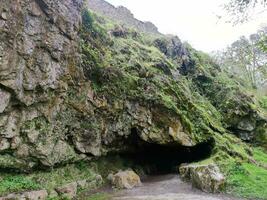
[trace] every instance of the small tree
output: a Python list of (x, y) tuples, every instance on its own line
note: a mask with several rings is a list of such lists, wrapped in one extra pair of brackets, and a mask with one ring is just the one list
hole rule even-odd
[(248, 21), (252, 14), (252, 11), (254, 11), (256, 7), (257, 8), (261, 7), (262, 9), (258, 12), (262, 12), (266, 11), (267, 0), (230, 0), (230, 2), (224, 6), (225, 9), (228, 13), (230, 17), (230, 21), (235, 24), (240, 23), (242, 23)]
[(267, 28), (263, 28), (256, 33), (251, 35), (247, 38), (243, 37), (236, 41), (224, 51), (218, 52), (216, 58), (217, 60), (223, 67), (225, 69), (232, 74), (238, 77), (247, 83), (253, 88), (259, 88), (266, 81), (267, 77), (267, 65), (266, 40)]

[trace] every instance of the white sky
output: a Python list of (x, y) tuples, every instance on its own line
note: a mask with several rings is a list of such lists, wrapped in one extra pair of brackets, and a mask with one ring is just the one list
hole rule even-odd
[(234, 26), (231, 24), (224, 23), (224, 20), (218, 20), (217, 15), (222, 13), (222, 9), (221, 5), (228, 1), (224, 0), (151, 0), (105, 0), (116, 6), (122, 5), (131, 10), (135, 17), (143, 21), (151, 21), (158, 27), (160, 32), (178, 35), (183, 41), (188, 41), (194, 48), (208, 52), (224, 48), (243, 35), (247, 36), (257, 31), (262, 25), (267, 23), (267, 12), (262, 13), (254, 16), (254, 19), (244, 24)]

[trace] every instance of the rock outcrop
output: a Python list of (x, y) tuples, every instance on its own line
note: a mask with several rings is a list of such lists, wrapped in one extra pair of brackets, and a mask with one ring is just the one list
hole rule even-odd
[(225, 178), (223, 174), (222, 174), (217, 166), (213, 164), (205, 164), (201, 165), (195, 164), (191, 164), (189, 165), (182, 165), (179, 169), (180, 174), (183, 179), (191, 182), (193, 186), (194, 186), (206, 192), (213, 192), (213, 193), (221, 191), (225, 185)]
[(135, 19), (131, 11), (124, 7), (123, 6), (115, 7), (107, 2), (102, 0), (87, 0), (89, 9), (90, 9), (95, 12), (107, 17), (118, 22), (121, 22), (122, 24), (126, 24), (127, 26), (132, 27), (142, 32), (150, 33), (155, 34), (160, 34), (157, 28), (153, 23), (149, 22), (143, 22), (139, 20)]

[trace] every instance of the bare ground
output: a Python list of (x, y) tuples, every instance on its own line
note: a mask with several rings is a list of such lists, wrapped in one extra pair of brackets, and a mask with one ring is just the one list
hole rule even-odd
[(191, 184), (184, 182), (180, 179), (178, 175), (164, 175), (160, 176), (155, 176), (149, 177), (143, 181), (143, 186), (131, 189), (132, 190), (124, 190), (113, 192), (111, 200), (240, 200), (240, 198), (236, 198), (228, 196), (224, 194), (208, 194), (201, 191), (192, 187)]

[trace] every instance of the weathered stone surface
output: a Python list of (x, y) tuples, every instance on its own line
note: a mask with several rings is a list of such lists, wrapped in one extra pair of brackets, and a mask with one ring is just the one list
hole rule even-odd
[(10, 93), (5, 91), (0, 88), (0, 113), (3, 113), (7, 106), (8, 106), (11, 96), (11, 94)]
[(117, 7), (117, 8), (105, 1), (101, 0), (87, 0), (88, 2), (88, 7), (95, 12), (97, 12), (111, 19), (116, 21), (121, 22), (131, 27), (133, 27), (139, 30), (139, 31), (156, 34), (160, 34), (157, 28), (153, 23), (149, 22), (143, 22), (136, 19), (134, 17), (130, 10), (122, 6)]
[(46, 190), (40, 190), (38, 191), (34, 191), (26, 192), (22, 195), (28, 200), (45, 200), (48, 196), (48, 194)]
[(13, 111), (7, 115), (7, 121), (6, 119), (4, 126), (3, 124), (3, 128), (0, 129), (0, 135), (1, 135), (6, 138), (13, 138), (19, 135), (19, 125), (18, 127), (20, 115), (17, 111), (13, 110), (15, 111)]
[(4, 138), (0, 138), (0, 152), (4, 150), (6, 150), (10, 148), (10, 144), (8, 140), (9, 139)]
[(40, 190), (38, 191), (32, 191), (26, 192), (19, 194), (17, 194), (13, 193), (8, 195), (4, 197), (0, 197), (0, 200), (43, 200), (47, 199), (48, 195), (47, 191), (45, 190)]
[[(54, 1), (50, 0), (35, 1), (31, 0), (26, 0), (15, 2), (11, 0), (6, 0), (0, 6), (0, 82), (0, 114), (3, 113), (0, 117), (0, 125), (1, 151), (9, 148), (14, 152), (8, 152), (17, 156), (17, 160), (21, 159), (22, 162), (28, 161), (30, 163), (37, 158), (45, 165), (51, 166), (63, 160), (73, 160), (76, 156), (73, 147), (71, 147), (64, 141), (64, 134), (62, 136), (54, 134), (64, 130), (57, 130), (54, 120), (62, 100), (57, 100), (57, 96), (64, 96), (61, 90), (66, 87), (68, 81), (63, 81), (70, 72), (70, 65), (75, 65), (77, 56), (78, 40), (78, 32), (81, 20), (80, 13), (83, 1), (81, 0), (76, 1), (68, 0), (63, 2), (59, 0)], [(25, 134), (26, 138), (21, 139), (20, 134)], [(0, 167), (5, 164), (0, 162)], [(9, 140), (10, 144), (6, 142)]]
[(83, 189), (87, 188), (88, 185), (87, 180), (78, 180), (77, 183), (77, 187), (81, 189)]
[(58, 193), (59, 194), (63, 196), (71, 199), (72, 198), (76, 196), (77, 192), (77, 183), (75, 182), (71, 183), (70, 183), (60, 187), (56, 188), (56, 190)]
[(134, 171), (130, 170), (125, 170), (127, 171), (121, 171), (117, 173), (114, 175), (109, 175), (109, 179), (114, 187), (122, 189), (132, 189), (134, 187), (141, 186), (142, 184), (139, 177)]
[(255, 121), (252, 121), (248, 119), (243, 119), (245, 120), (240, 121), (238, 125), (238, 127), (240, 130), (247, 131), (251, 132), (252, 131), (255, 129), (256, 123)]
[(183, 179), (192, 182), (192, 185), (206, 192), (218, 192), (223, 189), (225, 181), (225, 179), (223, 175), (215, 164), (206, 164), (201, 165), (195, 164), (190, 164), (188, 165), (182, 165), (179, 169), (180, 174)]

